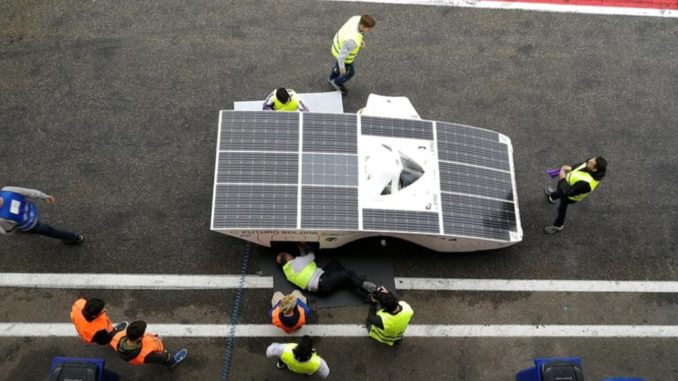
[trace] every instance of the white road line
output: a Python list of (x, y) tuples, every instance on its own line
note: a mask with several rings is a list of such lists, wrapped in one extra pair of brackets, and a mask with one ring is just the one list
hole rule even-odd
[[(678, 326), (634, 325), (410, 325), (406, 332), (406, 337), (574, 337), (597, 338), (678, 338)], [(319, 337), (367, 337), (366, 326), (354, 324), (318, 325), (306, 325), (299, 331), (289, 336), (271, 325), (243, 324), (236, 326), (235, 337), (283, 337), (307, 335)], [(73, 325), (69, 323), (0, 323), (0, 337), (77, 337)], [(207, 324), (184, 325), (180, 324), (150, 324), (148, 330), (163, 337), (225, 337), (231, 325)]]
[[(75, 289), (143, 289), (166, 290), (217, 289), (233, 289), (239, 287), (239, 275), (183, 275), (161, 274), (104, 274), (82, 273), (0, 273), (0, 287)], [(398, 290), (466, 291), (505, 292), (567, 292), (608, 293), (678, 293), (678, 281), (613, 281), (591, 280), (533, 280), (419, 278), (397, 277), (394, 282)], [(273, 289), (273, 277), (249, 275), (245, 277), (244, 288), (253, 289)]]
[(637, 293), (678, 293), (678, 282), (674, 281), (613, 281), (591, 280), (520, 280), (498, 279), (457, 279), (435, 278), (395, 278), (395, 285), (398, 290), (433, 290), (456, 291), (499, 291), (550, 292), (600, 292)]
[[(160, 274), (106, 274), (84, 273), (0, 273), (0, 287), (39, 288), (110, 289), (144, 289), (167, 290), (206, 289), (228, 289), (239, 288), (240, 275), (182, 275)], [(273, 277), (245, 276), (245, 288), (273, 288)]]
[(529, 2), (466, 0), (328, 0), (330, 1), (361, 2), (400, 4), (458, 7), (469, 8), (499, 9), (510, 10), (526, 10), (546, 12), (590, 14), (616, 15), (635, 16), (664, 17), (673, 18), (678, 17), (678, 10), (624, 7), (562, 4), (530, 3)]

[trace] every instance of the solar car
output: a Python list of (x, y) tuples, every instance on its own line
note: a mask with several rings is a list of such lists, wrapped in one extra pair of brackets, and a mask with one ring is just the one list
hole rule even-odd
[(320, 248), (336, 248), (356, 240), (371, 237), (396, 237), (439, 252), (460, 252), (496, 249), (519, 243), (522, 238), (511, 142), (507, 136), (490, 130), (450, 122), (344, 113), (221, 110), (219, 120), (211, 225), (211, 230), (270, 247), (275, 242), (317, 242)]

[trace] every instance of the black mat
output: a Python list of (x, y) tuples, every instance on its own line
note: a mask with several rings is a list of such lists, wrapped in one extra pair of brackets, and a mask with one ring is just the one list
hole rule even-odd
[[(359, 275), (366, 275), (368, 280), (378, 285), (382, 284), (390, 290), (395, 290), (395, 286), (392, 257), (380, 255), (366, 255), (361, 253), (337, 255), (336, 251), (316, 251), (316, 262), (321, 268), (332, 259), (337, 260), (346, 268), (354, 271)], [(367, 305), (366, 301), (360, 297), (358, 293), (348, 290), (339, 290), (330, 295), (322, 296), (305, 290), (301, 290), (309, 300), (309, 307), (328, 308), (363, 305)], [(289, 293), (297, 287), (287, 281), (282, 270), (275, 264), (275, 256), (279, 251), (275, 250), (264, 254), (269, 258), (262, 258), (261, 267), (263, 275), (272, 276), (274, 283), (274, 290)], [(288, 251), (294, 254), (298, 254), (298, 250), (290, 249)]]

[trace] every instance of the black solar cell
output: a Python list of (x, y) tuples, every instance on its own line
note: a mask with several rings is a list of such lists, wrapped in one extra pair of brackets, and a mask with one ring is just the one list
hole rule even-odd
[(357, 116), (354, 114), (335, 114), (303, 113), (303, 152), (310, 152), (333, 153), (342, 153), (357, 154)]
[(358, 188), (322, 187), (303, 186), (302, 189), (302, 204), (301, 227), (304, 229), (317, 229), (358, 230), (359, 226), (358, 221)]

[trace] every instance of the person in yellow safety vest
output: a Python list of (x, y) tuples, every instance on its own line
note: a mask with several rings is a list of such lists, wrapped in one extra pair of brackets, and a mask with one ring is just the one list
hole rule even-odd
[(270, 110), (288, 112), (302, 111), (307, 112), (309, 111), (308, 107), (304, 104), (296, 92), (293, 89), (279, 88), (270, 93), (264, 102), (263, 106), (263, 110)]
[(308, 335), (303, 336), (298, 344), (290, 343), (273, 343), (269, 345), (266, 351), (266, 356), (269, 358), (279, 357), (276, 365), (278, 369), (282, 369), (286, 368), (295, 373), (310, 375), (317, 374), (325, 380), (329, 376), (330, 370), (325, 360), (316, 354), (314, 349), (312, 340)]
[(547, 186), (544, 188), (547, 200), (554, 204), (559, 201), (557, 216), (553, 224), (545, 227), (543, 231), (547, 234), (553, 234), (563, 230), (568, 205), (581, 201), (597, 188), (600, 182), (606, 174), (607, 161), (602, 156), (596, 156), (584, 162), (573, 165), (563, 165), (560, 170), (558, 183), (556, 189)]
[[(369, 331), (369, 336), (381, 343), (391, 346), (399, 344), (413, 316), (414, 312), (412, 308), (408, 303), (399, 300), (396, 296), (383, 286), (380, 286), (377, 291), (370, 295), (370, 307), (367, 319), (367, 327)], [(377, 311), (377, 301), (381, 305), (381, 309)]]
[(173, 355), (165, 349), (164, 343), (158, 335), (146, 332), (147, 323), (141, 320), (137, 320), (129, 324), (126, 331), (117, 333), (110, 342), (110, 346), (115, 350), (120, 358), (128, 362), (132, 365), (159, 364), (172, 368), (184, 360), (187, 356), (187, 349), (182, 349)]
[(329, 294), (338, 289), (352, 289), (359, 293), (361, 297), (367, 297), (368, 294), (375, 291), (377, 287), (374, 283), (367, 281), (362, 277), (358, 276), (354, 271), (348, 270), (338, 261), (332, 260), (324, 267), (320, 268), (315, 261), (315, 256), (310, 247), (306, 244), (298, 245), (301, 255), (296, 257), (288, 252), (281, 252), (276, 257), (276, 262), (282, 269), (287, 280), (302, 289), (323, 294)]
[(366, 14), (361, 16), (353, 16), (344, 24), (334, 37), (331, 46), (331, 52), (335, 61), (328, 83), (336, 90), (340, 91), (344, 95), (348, 94), (344, 83), (352, 78), (355, 74), (355, 68), (354, 61), (360, 50), (366, 46), (363, 34), (373, 29), (375, 25), (375, 20), (369, 15)]
[(96, 298), (85, 299), (81, 298), (74, 302), (72, 306), (70, 317), (80, 338), (87, 344), (96, 343), (100, 345), (107, 345), (118, 332), (125, 330), (128, 324), (126, 321), (113, 325), (107, 314), (107, 309), (103, 300)]

